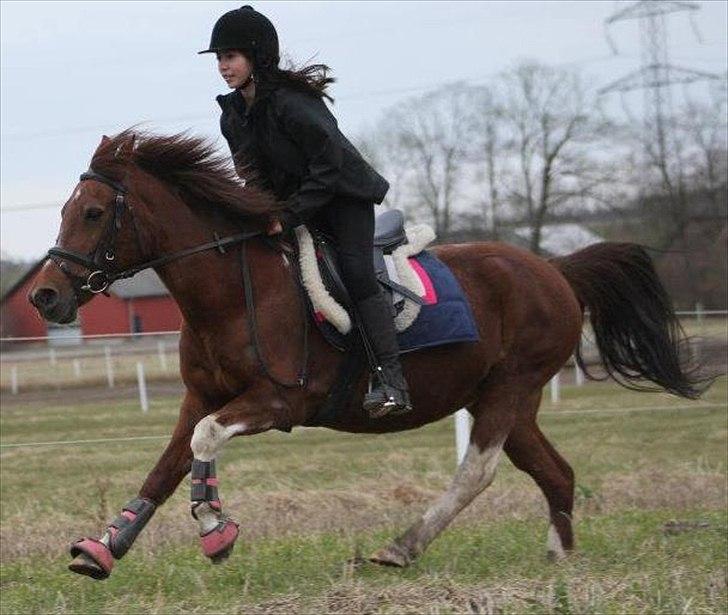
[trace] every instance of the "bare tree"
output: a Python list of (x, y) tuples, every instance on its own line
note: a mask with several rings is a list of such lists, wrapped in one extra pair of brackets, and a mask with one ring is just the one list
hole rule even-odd
[(602, 121), (593, 111), (596, 103), (587, 95), (577, 74), (528, 62), (505, 73), (487, 87), (456, 83), (402, 103), (387, 111), (377, 129), (363, 139), (363, 149), (373, 161), (381, 162), (392, 183), (390, 202), (416, 215), (424, 211), (432, 221), (438, 236), (444, 239), (453, 232), (467, 230), (469, 235), (478, 235), (477, 226), (483, 221), (490, 237), (497, 238), (501, 220), (516, 217), (526, 221), (530, 229), (530, 245), (535, 252), (540, 251), (542, 228), (548, 217), (560, 208), (579, 205), (592, 206), (602, 198), (601, 189), (610, 176), (611, 166), (606, 158), (595, 155), (593, 145), (601, 136)]
[(701, 103), (688, 99), (679, 126), (681, 137), (687, 142), (690, 149), (686, 156), (690, 174), (693, 185), (708, 197), (716, 214), (719, 203), (719, 192), (725, 190), (728, 172), (727, 156), (728, 146), (728, 100), (725, 81), (719, 85), (711, 89), (709, 98)]
[(446, 237), (452, 228), (453, 209), (464, 174), (464, 166), (467, 156), (470, 93), (464, 84), (453, 84), (406, 102), (388, 113), (382, 127), (400, 161), (405, 160), (407, 167), (405, 183), (408, 195), (402, 202), (404, 207), (415, 213), (422, 208), (428, 214), (439, 237)]
[(586, 93), (579, 75), (573, 72), (529, 62), (522, 64), (503, 74), (498, 83), (502, 121), (509, 135), (506, 145), (511, 157), (510, 202), (523, 209), (530, 232), (530, 247), (536, 254), (540, 252), (543, 226), (548, 216), (560, 207), (575, 201), (583, 203), (597, 194), (597, 190), (606, 180), (602, 163), (592, 158), (593, 144), (601, 137), (601, 126), (592, 112), (595, 101)]
[(726, 176), (726, 101), (725, 84), (712, 89), (710, 98), (701, 102), (689, 100), (684, 106), (660, 117), (659, 125), (651, 118), (640, 119), (629, 113), (622, 132), (624, 139), (632, 142), (635, 151), (642, 151), (642, 160), (637, 164), (631, 181), (641, 196), (644, 208), (659, 208), (659, 216), (655, 215), (655, 222), (661, 229), (657, 236), (660, 247), (667, 248), (685, 236), (688, 228), (694, 219), (699, 200), (706, 196), (715, 209), (719, 207), (721, 190), (725, 190)]
[(376, 129), (367, 129), (356, 141), (357, 147), (368, 162), (389, 181), (390, 187), (383, 202), (386, 207), (402, 209), (406, 208), (406, 177), (410, 168), (409, 155), (401, 146), (398, 135), (389, 130), (387, 124)]
[(489, 87), (474, 88), (470, 115), (472, 140), (471, 160), (476, 166), (476, 179), (482, 181), (483, 187), (479, 203), (483, 218), (490, 237), (497, 240), (499, 236), (499, 220), (502, 201), (502, 182), (503, 147), (505, 139), (503, 117), (503, 108)]

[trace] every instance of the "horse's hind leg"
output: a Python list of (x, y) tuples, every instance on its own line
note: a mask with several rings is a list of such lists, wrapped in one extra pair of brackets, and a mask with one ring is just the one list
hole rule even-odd
[(402, 567), (409, 564), (424, 551), (427, 547), (454, 518), (464, 508), (493, 481), (503, 445), (514, 423), (514, 394), (510, 387), (502, 386), (487, 392), (470, 409), (475, 418), (467, 452), (455, 475), (449, 488), (406, 532), (387, 547), (378, 551), (369, 558), (373, 563)]
[(561, 559), (573, 548), (574, 542), (572, 523), (572, 515), (574, 496), (574, 473), (568, 463), (563, 459), (546, 438), (535, 423), (535, 416), (540, 400), (540, 393), (530, 400), (532, 412), (520, 414), (514, 427), (505, 443), (504, 449), (515, 466), (530, 475), (541, 489), (548, 502), (550, 519), (547, 547), (549, 559)]

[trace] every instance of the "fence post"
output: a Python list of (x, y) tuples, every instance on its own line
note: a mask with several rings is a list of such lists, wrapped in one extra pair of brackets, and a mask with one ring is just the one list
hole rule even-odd
[(105, 360), (107, 377), (108, 387), (110, 388), (114, 388), (114, 374), (111, 353), (111, 349), (108, 345), (104, 347), (105, 356)]
[(702, 328), (704, 317), (704, 307), (702, 302), (698, 301), (695, 305), (695, 309), (696, 319), (698, 326), (702, 333)]
[(158, 354), (161, 367), (164, 372), (168, 372), (167, 360), (165, 352), (165, 346), (163, 341), (158, 341)]
[(77, 380), (80, 380), (81, 376), (81, 368), (79, 359), (73, 359), (73, 366), (74, 374)]
[(18, 373), (17, 366), (13, 365), (11, 369), (11, 392), (14, 396), (18, 394)]
[(147, 413), (149, 408), (148, 402), (147, 391), (144, 372), (144, 367), (142, 362), (137, 362), (136, 367), (138, 384), (141, 408), (143, 413)]
[(560, 373), (556, 373), (553, 377), (550, 382), (550, 386), (551, 400), (552, 403), (558, 403), (560, 400)]
[(471, 417), (469, 412), (464, 408), (457, 411), (454, 416), (455, 424), (456, 454), (457, 462), (459, 466), (465, 456), (469, 442), (471, 427)]

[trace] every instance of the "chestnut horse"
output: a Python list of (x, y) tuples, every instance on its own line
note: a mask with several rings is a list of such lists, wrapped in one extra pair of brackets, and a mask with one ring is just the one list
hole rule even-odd
[[(283, 239), (266, 237), (267, 221), (281, 206), (266, 193), (239, 180), (226, 159), (205, 141), (181, 135), (159, 137), (127, 131), (113, 138), (104, 137), (62, 212), (60, 234), (31, 290), (30, 299), (45, 319), (59, 323), (73, 322), (79, 308), (116, 278), (128, 277), (141, 268), (153, 267), (178, 304), (184, 318), (179, 345), (181, 372), (186, 391), (171, 440), (135, 496), (98, 539), (86, 538), (74, 543), (72, 571), (105, 579), (152, 515), (192, 470), (193, 515), (198, 522), (204, 552), (215, 562), (229, 555), (239, 527), (222, 512), (214, 461), (223, 444), (232, 437), (275, 429), (287, 431), (310, 422), (326, 399), (343, 356), (312, 327), (307, 344), (302, 337), (308, 315), (301, 310), (300, 290)], [(549, 507), (548, 553), (561, 558), (575, 545), (572, 527), (574, 480), (573, 470), (541, 432), (535, 421), (544, 386), (578, 349), (585, 309), (589, 312), (604, 370), (627, 387), (640, 387), (641, 379), (680, 396), (693, 398), (700, 394), (698, 383), (681, 365), (679, 353), (682, 336), (669, 300), (643, 248), (629, 243), (600, 243), (563, 258), (548, 260), (500, 242), (436, 246), (432, 251), (449, 266), (468, 297), (479, 331), (479, 342), (452, 344), (406, 354), (402, 359), (415, 410), (408, 414), (372, 420), (360, 409), (368, 378), (363, 373), (349, 399), (323, 423), (325, 427), (346, 432), (377, 433), (414, 429), (467, 407), (474, 420), (468, 450), (448, 490), (402, 535), (370, 557), (376, 563), (406, 567), (492, 481), (502, 451), (540, 486)]]

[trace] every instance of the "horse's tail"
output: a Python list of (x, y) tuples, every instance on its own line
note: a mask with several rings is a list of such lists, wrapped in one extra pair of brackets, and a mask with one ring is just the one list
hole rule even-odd
[[(566, 257), (554, 258), (551, 262), (556, 265), (571, 285), (584, 309), (588, 309), (592, 328), (603, 365), (608, 375), (625, 387), (637, 390), (650, 390), (651, 387), (638, 384), (639, 380), (647, 380), (672, 393), (690, 399), (700, 397), (706, 381), (696, 376), (696, 369), (687, 369), (681, 356), (687, 340), (673, 309), (671, 301), (657, 275), (648, 253), (638, 244), (605, 242), (590, 246)], [(589, 378), (596, 378), (585, 368), (580, 344), (576, 352), (577, 363)]]

